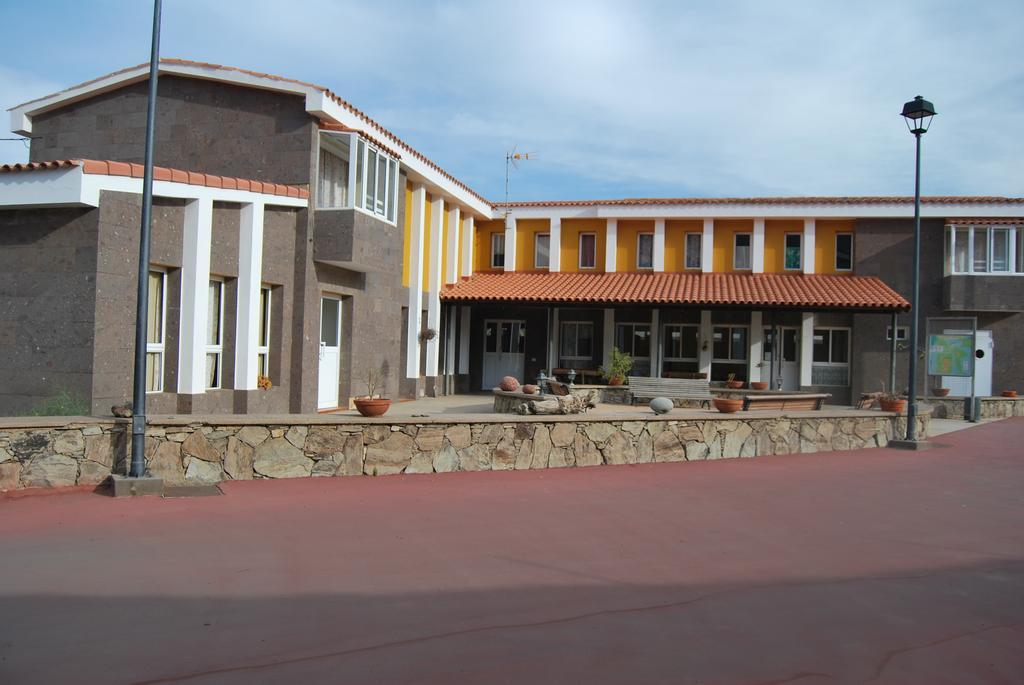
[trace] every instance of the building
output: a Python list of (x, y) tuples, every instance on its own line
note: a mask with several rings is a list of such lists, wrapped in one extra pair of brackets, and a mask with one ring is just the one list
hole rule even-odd
[[(569, 368), (588, 380), (616, 346), (635, 356), (635, 373), (770, 381), (774, 387), (824, 390), (840, 404), (889, 380), (889, 335), (897, 336), (900, 378), (904, 378), (913, 200), (899, 197), (700, 198), (492, 204), (359, 110), (321, 86), (245, 70), (181, 60), (162, 60), (159, 90), (147, 384), (153, 413), (248, 413), (309, 412), (346, 407), (371, 371), (384, 375), (384, 392), (398, 398), (485, 389), (505, 374), (526, 378)], [(29, 164), (3, 166), (0, 171), (0, 413), (19, 413), (63, 389), (87, 398), (96, 414), (130, 398), (147, 67), (144, 63), (11, 109), (12, 131), (32, 137)], [(922, 316), (976, 316), (987, 363), (978, 364), (980, 390), (1024, 385), (1024, 289), (1024, 198), (934, 197), (923, 200)]]

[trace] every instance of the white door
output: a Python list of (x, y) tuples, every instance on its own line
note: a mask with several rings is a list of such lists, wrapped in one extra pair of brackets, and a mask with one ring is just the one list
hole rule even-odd
[[(799, 390), (800, 344), (800, 329), (791, 327), (781, 327), (777, 329), (782, 342), (781, 349), (776, 349), (775, 345), (769, 343), (772, 342), (771, 329), (765, 329), (766, 346), (762, 371), (766, 380), (774, 367), (774, 377), (770, 387), (788, 391), (794, 391)], [(771, 362), (774, 355), (774, 364)]]
[(525, 340), (526, 330), (525, 321), (517, 320), (485, 320), (483, 362), (482, 389), (487, 390), (496, 387), (504, 376), (513, 376), (522, 383), (525, 363)]
[[(979, 397), (992, 396), (992, 375), (994, 351), (992, 332), (988, 330), (977, 330), (975, 342), (976, 342), (974, 364), (974, 394)], [(971, 396), (971, 377), (942, 376), (942, 386), (950, 389), (949, 396), (966, 397)], [(970, 331), (955, 330), (946, 330), (945, 334), (970, 334)]]
[(341, 311), (340, 300), (328, 297), (321, 297), (321, 323), (319, 349), (318, 409), (333, 409), (338, 407), (339, 401), (340, 341)]

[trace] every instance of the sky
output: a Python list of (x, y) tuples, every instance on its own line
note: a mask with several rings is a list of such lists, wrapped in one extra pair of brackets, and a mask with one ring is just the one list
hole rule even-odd
[[(923, 194), (1024, 195), (1024, 53), (1020, 39), (1024, 5), (1021, 1), (753, 2), (572, 2), (417, 2), (315, 0), (164, 0), (161, 55), (236, 66), (319, 83), (353, 103), (492, 202), (505, 199), (505, 154), (514, 148), (532, 155), (511, 177), (511, 200), (808, 195), (911, 195), (914, 187), (914, 140), (899, 115), (903, 103), (919, 94), (934, 103), (938, 114), (923, 141)], [(148, 59), (152, 11), (150, 0), (0, 0), (0, 36), (7, 47), (0, 61), (0, 104), (4, 108)], [(21, 141), (0, 141), (0, 162), (24, 161), (28, 155)]]

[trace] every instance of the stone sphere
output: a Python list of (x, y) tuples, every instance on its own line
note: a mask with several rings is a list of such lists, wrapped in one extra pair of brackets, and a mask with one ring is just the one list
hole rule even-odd
[(665, 414), (671, 411), (674, 407), (672, 400), (664, 397), (656, 397), (649, 402), (650, 409), (657, 414)]
[(525, 394), (536, 394), (540, 388), (536, 385), (530, 384), (526, 384), (521, 387), (521, 391)]
[(506, 376), (500, 381), (499, 388), (504, 391), (511, 392), (518, 390), (520, 386), (519, 380), (511, 376)]

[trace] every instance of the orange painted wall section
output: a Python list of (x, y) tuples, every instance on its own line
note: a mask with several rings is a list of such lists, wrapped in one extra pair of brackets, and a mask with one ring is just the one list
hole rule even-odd
[(744, 219), (737, 220), (733, 219), (723, 220), (715, 219), (714, 224), (713, 260), (713, 270), (718, 273), (734, 271), (733, 266), (733, 252), (734, 240), (733, 235), (738, 232), (753, 233), (753, 221)]
[(649, 271), (653, 269), (639, 269), (637, 262), (638, 253), (637, 249), (638, 235), (642, 233), (654, 233), (654, 220), (620, 220), (617, 225), (616, 266), (616, 271), (623, 272)]
[[(561, 227), (561, 272), (570, 272), (603, 273), (605, 264), (606, 236), (607, 222), (603, 219), (563, 219)], [(595, 268), (579, 270), (579, 237), (580, 233), (596, 233), (596, 253)]]
[(550, 221), (546, 219), (518, 219), (516, 223), (516, 271), (547, 271), (547, 268), (536, 269), (535, 264), (535, 253), (536, 235), (550, 232)]
[[(765, 242), (764, 269), (765, 273), (785, 273), (785, 233), (803, 233), (803, 220), (765, 220)], [(795, 273), (801, 270), (790, 270), (789, 273)]]
[(846, 219), (840, 220), (817, 220), (815, 228), (815, 273), (828, 274), (849, 274), (853, 271), (835, 271), (835, 241), (837, 233), (853, 233), (855, 221)]
[(476, 237), (474, 247), (474, 272), (493, 272), (503, 270), (491, 268), (491, 235), (496, 232), (504, 234), (504, 220), (490, 220), (488, 221), (477, 221), (476, 226)]
[(670, 272), (685, 272), (685, 233), (703, 233), (703, 222), (699, 220), (667, 220), (665, 230), (665, 271)]

